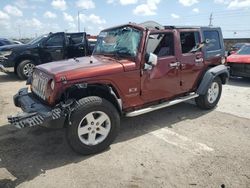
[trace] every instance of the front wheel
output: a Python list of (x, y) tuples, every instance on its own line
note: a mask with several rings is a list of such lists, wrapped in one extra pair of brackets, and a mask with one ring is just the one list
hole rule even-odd
[(97, 153), (102, 151), (109, 147), (109, 145), (113, 142), (117, 135), (120, 125), (120, 117), (115, 107), (111, 103), (106, 100), (99, 97), (85, 97), (87, 98), (80, 99), (75, 110), (72, 114), (71, 118), (72, 124), (67, 126), (67, 139), (69, 144), (73, 150), (81, 154), (87, 155)]
[(17, 70), (16, 71), (19, 78), (24, 80), (25, 79), (26, 79), (32, 75), (34, 67), (35, 67), (35, 63), (31, 60), (25, 60), (21, 61), (17, 67)]
[(221, 97), (222, 87), (222, 83), (220, 78), (218, 77), (216, 77), (212, 82), (207, 90), (207, 93), (205, 95), (201, 95), (195, 99), (197, 106), (198, 106), (203, 109), (211, 109), (215, 107), (219, 101), (220, 97)]

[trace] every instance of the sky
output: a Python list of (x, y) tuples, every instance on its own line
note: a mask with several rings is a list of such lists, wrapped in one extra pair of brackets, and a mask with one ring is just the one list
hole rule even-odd
[(99, 33), (102, 29), (130, 22), (141, 23), (150, 20), (155, 21), (163, 25), (198, 25), (205, 26), (209, 25), (210, 19), (212, 25), (221, 27), (223, 32), (224, 38), (250, 38), (250, 0), (162, 0), (0, 0), (0, 37), (15, 38), (35, 37), (45, 33), (62, 31), (71, 32), (78, 32), (78, 12), (80, 23), (80, 31), (85, 31), (90, 34), (95, 35)]

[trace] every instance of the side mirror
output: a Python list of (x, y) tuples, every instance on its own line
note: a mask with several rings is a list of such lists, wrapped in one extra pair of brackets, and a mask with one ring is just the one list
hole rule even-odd
[(148, 64), (154, 66), (156, 66), (158, 61), (158, 59), (157, 55), (153, 54), (154, 53), (150, 53), (149, 56), (147, 63)]
[(157, 55), (156, 55), (152, 53), (148, 54), (147, 52), (146, 57), (146, 61), (144, 67), (145, 70), (151, 70), (155, 65), (156, 67), (158, 59)]
[(152, 66), (156, 66), (158, 61), (158, 59), (157, 55), (156, 55), (152, 53), (148, 54), (146, 54), (146, 62), (144, 66), (144, 69), (146, 70), (150, 70), (154, 67)]
[(40, 48), (44, 46), (43, 45), (42, 43), (38, 43), (37, 46), (38, 47)]

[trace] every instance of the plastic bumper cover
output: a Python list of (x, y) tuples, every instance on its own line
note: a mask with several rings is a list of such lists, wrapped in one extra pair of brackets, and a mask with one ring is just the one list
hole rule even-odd
[(5, 66), (1, 64), (1, 60), (0, 62), (0, 72), (9, 73), (10, 72), (14, 72), (14, 67), (5, 67)]
[(43, 104), (38, 100), (35, 98), (33, 94), (28, 92), (28, 88), (22, 88), (13, 98), (14, 102), (16, 106), (21, 108), (24, 111), (14, 116), (9, 116), (8, 119), (9, 123), (10, 123), (18, 128), (30, 127), (34, 126), (39, 125), (47, 127), (51, 127), (60, 128), (64, 126), (64, 121), (65, 123), (66, 116), (62, 109), (59, 107), (52, 108)]

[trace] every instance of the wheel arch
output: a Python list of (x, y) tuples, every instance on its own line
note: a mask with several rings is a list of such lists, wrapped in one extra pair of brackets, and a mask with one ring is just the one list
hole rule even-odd
[(40, 64), (39, 63), (39, 62), (38, 58), (34, 56), (29, 54), (24, 54), (26, 55), (22, 55), (16, 58), (15, 61), (14, 71), (16, 72), (18, 65), (24, 60), (32, 60), (35, 64), (36, 65)]
[(220, 65), (213, 67), (206, 71), (201, 81), (197, 90), (197, 94), (201, 95), (205, 95), (207, 90), (207, 89), (210, 85), (214, 79), (215, 77), (219, 77), (221, 79), (222, 83), (222, 84), (226, 84), (229, 77), (229, 73), (228, 68), (224, 65)]
[(78, 100), (85, 97), (93, 96), (97, 96), (105, 99), (115, 106), (115, 107), (121, 116), (122, 110), (122, 101), (117, 90), (113, 85), (109, 84), (93, 84), (81, 83), (79, 84), (75, 84), (69, 87), (61, 96), (61, 100), (64, 101), (65, 101), (72, 98)]

